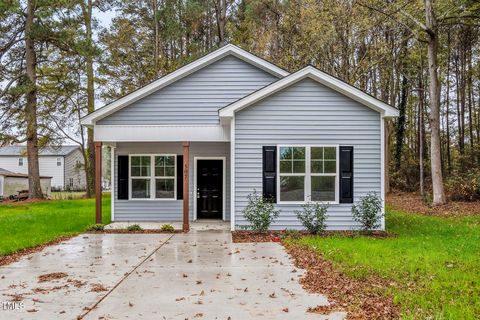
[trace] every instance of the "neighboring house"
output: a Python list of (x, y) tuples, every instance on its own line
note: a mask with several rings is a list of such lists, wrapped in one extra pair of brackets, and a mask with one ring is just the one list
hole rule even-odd
[[(82, 125), (94, 128), (97, 151), (102, 144), (112, 146), (113, 196), (111, 210), (113, 221), (183, 221), (186, 230), (190, 220), (205, 219), (221, 219), (231, 221), (232, 230), (248, 224), (241, 212), (247, 204), (247, 196), (256, 190), (273, 199), (281, 212), (272, 229), (299, 229), (303, 227), (294, 213), (307, 201), (329, 202), (327, 229), (345, 230), (359, 227), (351, 215), (351, 205), (372, 190), (384, 198), (384, 170), (385, 164), (384, 119), (398, 116), (397, 109), (328, 74), (308, 66), (292, 74), (233, 45), (227, 45), (99, 109), (82, 119)], [(102, 207), (97, 206), (97, 215)]]
[[(28, 174), (16, 173), (0, 168), (0, 198), (6, 199), (12, 195), (16, 195), (20, 191), (24, 190), (28, 190)], [(45, 176), (41, 176), (40, 181), (42, 189), (42, 192), (48, 196), (50, 196), (51, 190), (51, 181), (52, 177)]]
[[(83, 168), (84, 162), (81, 150), (79, 146), (63, 146), (59, 147), (46, 147), (39, 150), (39, 165), (40, 175), (48, 176), (52, 177), (51, 186), (53, 190), (85, 190), (86, 186), (85, 172)], [(13, 172), (28, 174), (28, 165), (25, 146), (18, 145), (14, 146), (8, 146), (0, 148), (0, 167)]]

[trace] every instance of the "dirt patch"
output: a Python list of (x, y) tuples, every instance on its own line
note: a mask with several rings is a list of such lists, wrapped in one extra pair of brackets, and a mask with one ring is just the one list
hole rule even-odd
[(334, 311), (346, 311), (348, 314), (348, 319), (398, 319), (400, 315), (399, 307), (393, 303), (393, 298), (385, 296), (383, 290), (390, 285), (386, 280), (379, 278), (371, 277), (365, 280), (361, 280), (353, 279), (343, 274), (334, 268), (331, 262), (327, 261), (318, 253), (312, 249), (306, 246), (285, 244), (287, 251), (293, 258), (295, 265), (299, 268), (306, 269), (306, 273), (299, 281), (307, 291), (326, 295), (332, 304), (326, 307), (322, 306), (311, 307), (306, 311), (324, 314), (328, 314)]
[(68, 276), (68, 274), (63, 272), (57, 272), (53, 273), (45, 274), (39, 276), (38, 278), (38, 282), (40, 283), (45, 282), (56, 280), (64, 278)]
[(472, 202), (463, 202), (457, 201), (455, 202), (451, 201), (444, 205), (432, 207), (427, 204), (423, 201), (422, 197), (415, 193), (396, 193), (387, 195), (386, 199), (387, 203), (395, 209), (408, 212), (417, 213), (428, 215), (445, 216), (457, 216), (480, 215), (480, 201)]
[(64, 236), (52, 241), (43, 244), (28, 248), (22, 249), (18, 251), (8, 255), (2, 256), (0, 256), (0, 266), (6, 265), (17, 261), (24, 256), (34, 253), (42, 251), (44, 248), (49, 246), (58, 244), (62, 242), (70, 239), (77, 235), (73, 235), (69, 236)]

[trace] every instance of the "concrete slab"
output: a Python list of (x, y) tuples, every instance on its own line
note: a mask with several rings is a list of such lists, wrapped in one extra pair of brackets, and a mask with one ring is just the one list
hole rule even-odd
[[(8, 266), (0, 267), (0, 302), (18, 299), (25, 307), (19, 310), (0, 310), (0, 319), (75, 319), (81, 314), (86, 319), (191, 319), (198, 318), (213, 319), (344, 319), (345, 313), (335, 313), (325, 316), (306, 313), (307, 308), (329, 304), (323, 295), (310, 294), (301, 288), (298, 279), (304, 272), (295, 268), (281, 245), (274, 243), (232, 244), (230, 232), (215, 231), (201, 232), (194, 231), (186, 234), (84, 234), (26, 257)], [(68, 276), (56, 280), (39, 283), (38, 276), (55, 272), (66, 272)], [(107, 291), (95, 290), (95, 285)]]

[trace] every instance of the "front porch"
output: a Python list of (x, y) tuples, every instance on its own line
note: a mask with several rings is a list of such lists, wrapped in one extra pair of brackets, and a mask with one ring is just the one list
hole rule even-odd
[[(155, 229), (167, 223), (186, 232), (190, 230), (194, 221), (196, 230), (210, 230), (210, 228), (221, 230), (230, 225), (230, 142), (179, 141), (177, 142), (138, 142), (96, 143), (96, 178), (98, 187), (101, 176), (101, 148), (103, 144), (110, 148), (110, 162), (112, 189), (111, 219), (113, 223), (107, 228), (121, 228), (133, 224), (138, 224), (145, 229)], [(100, 223), (101, 211), (101, 189), (96, 188), (97, 203), (96, 207), (97, 223)]]

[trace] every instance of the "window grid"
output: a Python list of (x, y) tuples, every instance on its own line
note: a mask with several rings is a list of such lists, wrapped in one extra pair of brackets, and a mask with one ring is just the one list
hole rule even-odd
[[(176, 154), (130, 154), (129, 157), (129, 199), (142, 200), (175, 200), (177, 196), (176, 187)], [(156, 197), (156, 182), (157, 178), (164, 179), (168, 179), (173, 180), (173, 196), (168, 198)], [(173, 167), (173, 176), (156, 176), (156, 161), (155, 161), (157, 157), (165, 157), (163, 158), (172, 157), (173, 165), (166, 167)], [(149, 187), (147, 191), (149, 197), (141, 198), (134, 198), (133, 193), (132, 184), (133, 180), (149, 180)], [(136, 157), (144, 158), (149, 158), (150, 162), (148, 166), (143, 164), (140, 158), (140, 164), (136, 165), (132, 165), (132, 158)], [(142, 168), (148, 168), (148, 175), (132, 176), (132, 167), (140, 168), (140, 174), (142, 174)]]
[[(339, 169), (339, 145), (278, 145), (277, 148), (281, 151), (281, 148), (292, 148), (294, 147), (305, 148), (305, 173), (302, 174), (298, 173), (281, 173), (280, 167), (281, 159), (281, 152), (279, 154), (277, 165), (277, 173), (279, 178), (277, 185), (277, 195), (279, 199), (279, 203), (292, 204), (299, 203), (303, 203), (311, 201), (312, 189), (312, 177), (319, 176), (331, 176), (335, 177), (335, 199), (327, 201), (319, 201), (317, 202), (331, 203), (335, 204), (339, 203), (339, 195), (338, 197), (339, 187), (338, 171)], [(282, 176), (304, 176), (304, 201), (281, 201), (281, 185), (280, 181)], [(325, 154), (325, 148), (335, 148), (335, 173), (312, 173), (311, 166), (312, 168), (312, 163), (311, 154), (312, 148), (323, 148), (322, 153), (322, 162), (325, 161), (324, 152)]]

